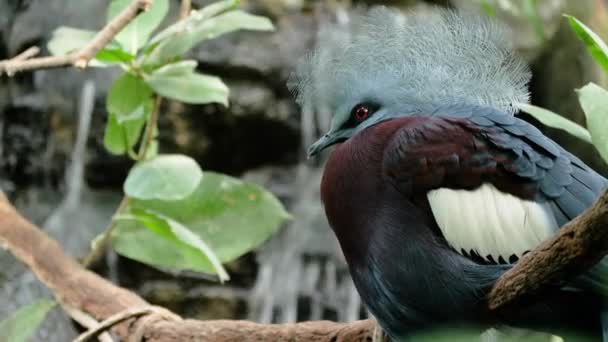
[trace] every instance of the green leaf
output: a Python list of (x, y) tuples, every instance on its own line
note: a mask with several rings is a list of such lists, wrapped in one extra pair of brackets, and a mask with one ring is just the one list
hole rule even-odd
[(222, 1), (218, 1), (208, 5), (196, 12), (191, 15), (197, 16), (196, 20), (204, 20), (213, 17), (230, 10), (236, 9), (240, 4), (240, 0), (224, 0)]
[(194, 73), (196, 67), (198, 63), (194, 60), (185, 60), (167, 64), (160, 68), (156, 69), (153, 73), (155, 77), (164, 76), (177, 76), (181, 75)]
[(594, 58), (602, 67), (606, 71), (608, 71), (608, 47), (602, 39), (595, 33), (589, 28), (573, 16), (565, 15), (568, 20), (571, 27), (580, 40), (582, 40), (590, 53)]
[(606, 162), (608, 162), (608, 91), (593, 83), (590, 83), (576, 91), (579, 97), (579, 101), (586, 115), (587, 125), (591, 135), (591, 139), (595, 147)]
[[(169, 6), (168, 0), (154, 0), (149, 10), (140, 14), (116, 35), (115, 40), (130, 54), (135, 55), (138, 49), (146, 44), (151, 34), (160, 24), (168, 12)], [(108, 11), (108, 22), (110, 21), (132, 3), (132, 0), (113, 0), (110, 5)]]
[(130, 63), (134, 58), (134, 56), (120, 49), (101, 49), (97, 54), (95, 58), (100, 61), (110, 63)]
[(223, 34), (242, 29), (251, 30), (269, 31), (275, 29), (270, 20), (264, 17), (254, 15), (238, 10), (234, 10), (206, 19), (199, 19), (194, 15), (191, 22), (187, 23), (184, 29), (176, 32), (161, 41), (146, 60), (147, 64), (161, 64), (173, 58), (184, 54), (193, 47), (203, 41), (215, 38)]
[(543, 108), (518, 102), (517, 107), (535, 118), (545, 125), (551, 127), (563, 130), (587, 142), (591, 143), (591, 137), (589, 132), (583, 127), (565, 118), (560, 115)]
[(113, 83), (106, 99), (106, 110), (110, 113), (114, 113), (119, 124), (123, 124), (126, 121), (138, 119), (145, 117), (151, 112), (153, 105), (153, 91), (142, 78), (129, 73), (125, 73)]
[(81, 48), (92, 40), (96, 33), (95, 31), (79, 29), (61, 26), (53, 31), (51, 38), (47, 44), (47, 48), (52, 55), (59, 56), (68, 54)]
[[(50, 53), (55, 56), (63, 56), (78, 50), (83, 47), (91, 41), (97, 32), (88, 30), (85, 30), (68, 27), (59, 27), (53, 31), (52, 37), (47, 44), (47, 47)], [(97, 54), (95, 58), (89, 64), (90, 66), (99, 67), (105, 67), (112, 63), (118, 62), (105, 59), (104, 58), (111, 51), (120, 51), (118, 45), (112, 42)]]
[(109, 114), (104, 137), (104, 145), (108, 151), (114, 154), (121, 155), (131, 151), (139, 139), (145, 123), (154, 106), (153, 101), (153, 91), (142, 79), (129, 73), (125, 73), (112, 84), (106, 99), (106, 109)]
[(533, 27), (536, 33), (540, 40), (544, 40), (546, 36), (545, 35), (544, 26), (539, 14), (537, 0), (523, 0), (522, 9), (523, 14), (525, 15)]
[(490, 0), (480, 0), (481, 3), (480, 4), (481, 8), (487, 16), (492, 17), (496, 17), (497, 14), (496, 13), (495, 4)]
[(191, 28), (194, 24), (203, 21), (227, 11), (238, 7), (240, 0), (223, 0), (211, 4), (198, 11), (193, 11), (191, 15), (184, 20), (181, 20), (163, 30), (152, 38), (149, 42), (148, 46), (158, 43), (175, 34)]
[(220, 103), (227, 107), (229, 88), (217, 77), (194, 73), (174, 74), (166, 73), (154, 73), (146, 79), (147, 83), (160, 95), (187, 103), (195, 104)]
[(183, 199), (193, 193), (203, 178), (203, 173), (196, 161), (189, 157), (184, 155), (175, 154), (173, 155), (160, 155), (155, 158), (138, 164), (131, 169), (124, 184), (124, 191), (126, 195), (132, 198), (147, 200), (152, 199), (158, 199), (171, 201)]
[[(231, 261), (257, 247), (278, 230), (282, 222), (289, 217), (280, 202), (271, 194), (258, 186), (221, 174), (205, 171), (205, 175), (194, 193), (180, 201), (146, 200), (129, 200), (129, 209), (140, 209), (154, 212), (169, 217), (187, 227), (204, 241), (215, 253), (222, 263)], [(120, 220), (112, 234), (112, 246), (122, 255), (158, 267), (176, 270), (189, 270), (208, 273), (213, 273), (214, 269), (209, 261), (198, 261), (192, 249), (178, 249), (172, 244), (154, 234), (137, 222)]]
[(113, 113), (109, 113), (108, 120), (105, 130), (104, 139), (104, 146), (111, 154), (121, 155), (126, 153), (132, 149), (139, 139), (146, 120), (145, 116), (128, 120), (121, 123), (117, 120), (117, 115)]
[(216, 255), (208, 245), (196, 234), (180, 223), (164, 215), (147, 210), (135, 208), (131, 208), (131, 212), (137, 221), (144, 226), (169, 242), (175, 244), (175, 248), (188, 249), (193, 249), (196, 253), (189, 255), (195, 257), (190, 261), (204, 265), (211, 264), (214, 270), (214, 273), (218, 275), (221, 282), (229, 280), (229, 276)]
[(30, 340), (32, 336), (47, 314), (56, 304), (54, 301), (46, 299), (42, 299), (19, 309), (6, 319), (0, 322), (0, 332), (2, 332), (3, 341), (18, 342), (26, 342)]

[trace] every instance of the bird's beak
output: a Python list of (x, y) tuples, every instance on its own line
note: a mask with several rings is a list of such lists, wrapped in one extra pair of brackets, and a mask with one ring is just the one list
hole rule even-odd
[(340, 139), (333, 135), (330, 134), (326, 134), (323, 136), (309, 147), (307, 152), (308, 158), (309, 158), (317, 154), (326, 148), (336, 143), (340, 142)]

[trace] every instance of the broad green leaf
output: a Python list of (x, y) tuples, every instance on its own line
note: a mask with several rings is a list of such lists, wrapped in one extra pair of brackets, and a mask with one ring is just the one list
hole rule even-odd
[(218, 1), (208, 5), (198, 11), (194, 12), (192, 15), (197, 17), (194, 19), (200, 20), (204, 20), (209, 18), (214, 17), (230, 10), (237, 9), (240, 4), (240, 0), (225, 0), (221, 1)]
[(124, 191), (126, 195), (132, 198), (148, 200), (151, 199), (158, 199), (171, 201), (183, 199), (193, 193), (203, 178), (203, 174), (199, 166), (196, 161), (189, 157), (184, 155), (175, 154), (173, 155), (160, 155), (155, 158), (138, 164), (131, 169), (124, 184)]
[(153, 45), (175, 34), (185, 30), (189, 30), (197, 23), (225, 12), (238, 7), (240, 0), (223, 0), (211, 4), (198, 11), (193, 11), (191, 15), (185, 19), (181, 20), (158, 33), (149, 41), (148, 45)]
[[(169, 0), (154, 0), (149, 10), (140, 14), (125, 27), (116, 35), (115, 39), (126, 51), (132, 55), (136, 54), (138, 49), (146, 44), (151, 34), (160, 24), (168, 12), (169, 4)], [(132, 3), (132, 0), (113, 0), (110, 4), (108, 11), (108, 22), (115, 17), (130, 4)]]
[(56, 304), (54, 301), (46, 299), (42, 299), (19, 309), (6, 319), (0, 322), (0, 330), (3, 341), (18, 342), (25, 342), (30, 341), (31, 337), (36, 331), (38, 327), (42, 322), (47, 314)]
[(132, 149), (139, 139), (146, 120), (145, 116), (134, 118), (120, 123), (117, 118), (116, 114), (112, 113), (109, 113), (104, 136), (104, 146), (111, 154), (121, 155), (126, 153)]
[[(231, 261), (259, 246), (278, 230), (282, 222), (289, 217), (280, 202), (271, 194), (258, 186), (221, 174), (205, 171), (205, 176), (194, 193), (180, 201), (144, 200), (133, 199), (129, 203), (129, 210), (140, 209), (158, 213), (179, 222), (201, 238), (215, 253), (222, 263)], [(120, 220), (112, 234), (112, 245), (120, 254), (142, 262), (166, 269), (181, 270), (190, 270), (214, 274), (214, 268), (209, 262), (203, 263), (195, 261), (196, 256), (191, 248), (178, 249), (172, 244), (154, 234), (137, 222)]]
[(162, 67), (155, 70), (154, 73), (154, 77), (165, 76), (174, 76), (194, 73), (196, 67), (198, 63), (194, 60), (184, 60), (179, 62), (171, 63), (167, 64)]
[(219, 78), (211, 76), (195, 73), (177, 74), (162, 74), (154, 73), (145, 80), (160, 95), (187, 103), (195, 104), (220, 103), (226, 106), (228, 105), (228, 87)]
[(131, 62), (134, 58), (134, 56), (120, 49), (117, 48), (113, 49), (103, 49), (99, 51), (95, 58), (100, 61), (104, 62), (113, 63), (127, 63)]
[(144, 118), (151, 112), (153, 105), (153, 91), (142, 78), (129, 73), (125, 73), (113, 83), (106, 99), (106, 110), (110, 113), (114, 113), (119, 124), (123, 124), (126, 121)]
[(92, 40), (96, 33), (95, 31), (79, 29), (61, 26), (53, 31), (51, 38), (47, 44), (47, 48), (52, 55), (59, 56), (68, 54), (81, 48)]
[(585, 128), (565, 118), (560, 115), (543, 108), (518, 102), (517, 107), (529, 114), (547, 126), (563, 130), (587, 142), (591, 143), (591, 135)]
[(202, 41), (212, 39), (224, 34), (241, 29), (252, 30), (269, 31), (275, 29), (270, 20), (264, 17), (254, 15), (238, 10), (233, 10), (207, 19), (199, 20), (195, 20), (182, 31), (177, 32), (171, 36), (163, 39), (146, 60), (147, 64), (161, 64), (177, 56), (181, 56)]
[(222, 282), (229, 280), (228, 274), (215, 254), (209, 246), (202, 240), (200, 236), (194, 233), (189, 229), (175, 220), (164, 215), (147, 210), (132, 208), (131, 212), (139, 223), (160, 236), (169, 242), (175, 244), (177, 248), (181, 248), (188, 247), (195, 250), (193, 262), (205, 265), (211, 264), (215, 273), (219, 276), (219, 280)]
[(568, 20), (571, 27), (580, 40), (582, 40), (590, 53), (594, 58), (602, 67), (606, 71), (608, 71), (608, 47), (602, 39), (594, 32), (588, 27), (581, 22), (573, 16), (565, 15)]
[[(50, 53), (55, 56), (63, 56), (78, 50), (83, 47), (91, 41), (97, 32), (93, 31), (61, 26), (54, 30), (51, 38), (47, 45), (47, 47)], [(109, 51), (120, 51), (118, 46), (112, 42), (100, 51), (96, 56), (89, 64), (90, 66), (99, 67), (105, 67), (112, 63), (117, 61), (111, 61), (103, 57), (107, 56)]]
[(576, 91), (579, 97), (579, 101), (585, 113), (588, 127), (591, 137), (593, 143), (596, 148), (605, 161), (608, 162), (608, 91), (593, 83), (590, 83)]

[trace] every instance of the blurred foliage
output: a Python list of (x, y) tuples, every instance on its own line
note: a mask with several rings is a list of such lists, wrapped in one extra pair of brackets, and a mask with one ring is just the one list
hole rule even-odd
[(586, 46), (589, 52), (603, 69), (608, 72), (608, 48), (600, 37), (588, 27), (573, 16), (565, 15), (572, 29), (576, 34), (578, 38), (582, 40)]
[[(592, 143), (606, 162), (608, 162), (608, 91), (593, 83), (590, 83), (580, 89), (576, 90), (579, 98), (579, 102), (585, 114), (587, 123), (587, 129), (573, 122), (566, 119), (562, 116), (545, 109), (530, 105), (522, 104), (518, 104), (521, 110), (531, 115), (546, 125), (552, 127), (564, 130), (579, 138)], [(573, 31), (577, 36), (585, 45), (590, 53), (598, 63), (608, 72), (608, 48), (603, 40), (588, 27), (577, 19), (569, 15), (565, 15)]]
[[(105, 48), (101, 49), (90, 63), (92, 67), (119, 67), (125, 72), (113, 82), (106, 99), (108, 116), (103, 143), (108, 152), (129, 157), (135, 161), (124, 184), (125, 197), (106, 231), (92, 242), (92, 252), (84, 263), (93, 261), (110, 241), (119, 254), (168, 271), (188, 270), (216, 274), (221, 282), (228, 280), (230, 276), (221, 264), (233, 260), (258, 246), (271, 236), (289, 216), (279, 201), (270, 193), (260, 187), (223, 175), (203, 171), (196, 161), (186, 155), (159, 155), (157, 138), (160, 96), (191, 104), (217, 103), (228, 106), (229, 88), (217, 77), (196, 72), (197, 62), (192, 60), (182, 60), (182, 56), (199, 43), (241, 29), (268, 31), (275, 29), (267, 18), (246, 13), (238, 9), (239, 0), (224, 0), (204, 7), (153, 35), (169, 11), (169, 0), (155, 0), (150, 9), (134, 18)], [(41, 301), (21, 309), (0, 325), (1, 334), (11, 341), (26, 341), (55, 302)], [(91, 41), (97, 32), (68, 27), (59, 27), (53, 33), (47, 49), (55, 56), (73, 53)], [(131, 4), (132, 0), (112, 0), (106, 17), (109, 22)]]
[(501, 10), (511, 14), (515, 17), (519, 17), (526, 18), (529, 23), (540, 40), (544, 40), (546, 37), (544, 26), (539, 13), (539, 5), (538, 0), (474, 0), (487, 15), (493, 17), (497, 16), (497, 10)]
[(521, 110), (533, 116), (546, 126), (561, 129), (582, 140), (591, 143), (591, 136), (585, 128), (571, 121), (560, 115), (558, 115), (546, 109), (536, 106), (524, 103), (519, 103), (518, 106)]
[[(221, 263), (230, 261), (258, 246), (280, 227), (287, 215), (279, 201), (263, 189), (219, 175), (204, 173), (196, 161), (186, 155), (158, 155), (157, 127), (160, 96), (191, 104), (219, 103), (227, 107), (229, 88), (217, 77), (196, 72), (197, 61), (181, 59), (183, 55), (201, 42), (241, 29), (264, 31), (274, 30), (269, 19), (240, 11), (236, 0), (226, 0), (211, 4), (197, 11), (154, 34), (169, 11), (169, 0), (154, 0), (152, 8), (138, 16), (114, 37), (113, 41), (96, 55), (91, 65), (97, 67), (119, 66), (125, 72), (113, 82), (106, 99), (108, 116), (103, 145), (112, 154), (127, 156), (136, 161), (124, 184), (125, 199), (106, 232), (93, 243), (93, 251), (101, 249), (112, 239), (116, 251), (120, 254), (163, 269), (182, 270), (186, 269), (217, 274), (222, 282), (229, 278)], [(48, 45), (50, 51), (56, 55), (72, 53), (90, 41), (95, 32), (60, 26), (54, 33)], [(127, 0), (115, 0), (110, 3), (107, 15), (108, 23), (133, 1)], [(229, 183), (235, 185), (229, 192), (221, 187)], [(216, 250), (227, 251), (218, 257)], [(211, 235), (209, 227), (213, 227), (215, 233)], [(226, 197), (231, 197), (231, 203), (226, 202)]]
[(43, 300), (39, 300), (21, 308), (15, 312), (9, 317), (0, 322), (0, 329), (2, 341), (19, 342), (27, 342), (35, 332), (38, 326), (44, 319), (48, 312), (56, 305), (55, 301), (45, 299)]
[[(173, 270), (188, 270), (219, 274), (221, 280), (227, 280), (220, 268), (221, 264), (212, 262), (198, 253), (197, 250), (211, 249), (215, 258), (223, 263), (233, 260), (262, 243), (273, 234), (282, 221), (289, 217), (280, 202), (272, 195), (260, 187), (229, 176), (206, 171), (202, 180), (193, 193), (179, 200), (155, 199), (151, 200), (135, 199), (130, 202), (124, 214), (118, 217), (119, 222), (112, 235), (112, 245), (121, 254), (140, 261)], [(202, 242), (191, 240), (192, 235), (184, 230), (191, 231)], [(149, 233), (149, 229), (166, 238), (160, 239)], [(210, 248), (199, 248), (201, 242)]]

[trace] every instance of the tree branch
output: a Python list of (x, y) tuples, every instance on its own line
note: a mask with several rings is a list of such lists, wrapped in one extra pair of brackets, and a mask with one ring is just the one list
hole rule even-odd
[(138, 15), (143, 11), (147, 11), (152, 4), (152, 0), (133, 0), (122, 12), (113, 19), (101, 30), (96, 35), (89, 43), (76, 52), (62, 56), (51, 56), (36, 58), (30, 58), (38, 53), (39, 49), (36, 47), (32, 47), (15, 57), (11, 59), (0, 61), (0, 76), (4, 72), (11, 76), (18, 72), (28, 70), (60, 67), (68, 65), (83, 69), (87, 67), (90, 60), (103, 48), (127, 25)]
[[(86, 269), (64, 253), (60, 246), (43, 232), (25, 219), (0, 194), (0, 244), (5, 247), (30, 268), (42, 282), (48, 286), (62, 304), (90, 315), (99, 322), (112, 317), (125, 317), (121, 313), (136, 310), (144, 310), (151, 305), (134, 293), (119, 287)], [(585, 213), (562, 228), (558, 234), (528, 254), (496, 283), (488, 298), (489, 307), (493, 310), (499, 310), (514, 303), (519, 299), (537, 293), (544, 285), (576, 276), (602, 258), (608, 250), (608, 231), (605, 227), (608, 220), (608, 191)], [(220, 342), (248, 340), (273, 341), (368, 341), (374, 338), (375, 321), (365, 320), (348, 323), (321, 321), (287, 324), (260, 324), (244, 321), (217, 320), (213, 321), (182, 320), (171, 314), (156, 314), (151, 309), (152, 314), (131, 318), (112, 327), (112, 331), (125, 340), (136, 337), (150, 342), (161, 341), (209, 340)]]
[(184, 19), (188, 17), (190, 13), (191, 9), (191, 0), (183, 0), (181, 1), (180, 10), (180, 19)]
[[(87, 313), (98, 321), (103, 321), (114, 315), (137, 308), (144, 308), (151, 305), (134, 293), (119, 287), (83, 267), (73, 259), (66, 255), (58, 244), (38, 228), (25, 219), (0, 194), (0, 244), (6, 248), (22, 262), (28, 266), (36, 275), (54, 294), (61, 304)], [(277, 324), (267, 325), (244, 321), (231, 321), (227, 320), (207, 321), (164, 319), (146, 321), (145, 317), (137, 317), (113, 326), (112, 331), (122, 339), (127, 340), (137, 334), (141, 335), (147, 342), (205, 340), (221, 342), (250, 340), (269, 341), (367, 341), (373, 337), (375, 322), (371, 320), (366, 320), (349, 323), (338, 323), (325, 321), (290, 324)]]
[(556, 235), (525, 255), (514, 267), (501, 276), (494, 286), (488, 297), (488, 307), (494, 311), (502, 310), (515, 304), (520, 300), (529, 298), (551, 284), (563, 283), (579, 275), (598, 262), (608, 253), (608, 189), (598, 199), (595, 204), (579, 216), (561, 228)]

